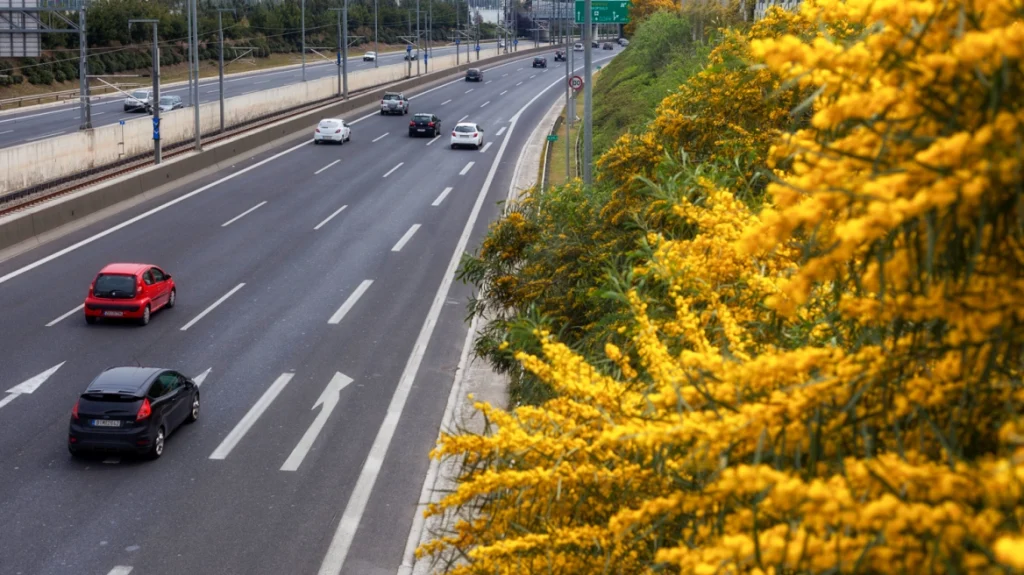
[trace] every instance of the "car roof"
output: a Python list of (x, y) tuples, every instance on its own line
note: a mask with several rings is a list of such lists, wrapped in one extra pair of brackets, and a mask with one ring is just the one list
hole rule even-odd
[(130, 263), (111, 263), (101, 269), (100, 274), (133, 275), (154, 266), (148, 264)]
[(159, 374), (167, 370), (162, 368), (144, 367), (112, 367), (99, 374), (88, 386), (85, 393), (96, 392), (115, 392), (128, 393), (141, 396), (150, 382)]
[(466, 71), (471, 72), (478, 72), (481, 70), (478, 68), (470, 68)]
[(337, 118), (324, 118), (320, 120), (321, 123), (326, 122), (337, 122), (344, 123), (343, 119)]
[(434, 115), (431, 113), (418, 113), (414, 114), (414, 117), (431, 117)]
[(474, 122), (460, 122), (455, 126), (457, 127), (462, 126), (475, 127), (478, 125)]

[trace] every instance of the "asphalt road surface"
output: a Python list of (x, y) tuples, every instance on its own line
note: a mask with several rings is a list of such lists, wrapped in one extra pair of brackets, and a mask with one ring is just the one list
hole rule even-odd
[[(413, 95), (411, 112), (434, 112), (443, 119), (440, 139), (408, 137), (409, 117), (353, 116), (353, 139), (343, 146), (311, 145), (311, 134), (0, 263), (0, 301), (0, 567), (1, 575), (179, 575), (183, 573), (222, 575), (393, 574), (397, 572), (467, 329), (464, 321), (470, 289), (450, 274), (462, 252), (475, 249), (506, 197), (522, 146), (552, 102), (564, 96), (564, 65), (535, 70), (525, 58), (486, 69), (484, 83), (455, 80)], [(172, 368), (202, 379), (203, 410), (198, 422), (171, 435), (163, 458), (152, 463), (126, 457), (72, 458), (65, 447), (70, 410), (88, 383), (107, 366), (137, 364)], [(110, 324), (86, 325), (80, 307), (91, 279), (102, 266), (117, 260), (162, 265), (179, 283), (176, 308), (156, 313), (147, 327)], [(451, 150), (447, 145), (452, 126), (463, 119), (484, 125), (487, 145), (481, 150)], [(32, 393), (6, 392), (34, 379)], [(603, 65), (614, 53), (598, 52), (594, 64)]]
[[(39, 107), (34, 110), (0, 115), (0, 148), (13, 146), (77, 131), (80, 125), (79, 107), (77, 103), (69, 105)], [(302, 70), (300, 66), (283, 70), (269, 70), (242, 75), (225, 77), (225, 98), (237, 96), (302, 82)], [(92, 103), (92, 121), (94, 127), (125, 121), (144, 119), (148, 121), (149, 115), (141, 112), (125, 112), (123, 108), (124, 95), (98, 96)], [(306, 81), (337, 75), (337, 67), (334, 61), (313, 60), (311, 56), (307, 60)], [(200, 81), (199, 97), (202, 103), (219, 99), (219, 84), (217, 77)], [(179, 95), (188, 108), (188, 83), (162, 90), (160, 95)], [(404, 62), (404, 53), (388, 53), (379, 55), (378, 67)], [(365, 62), (360, 57), (349, 57), (349, 72), (374, 68), (374, 62)], [(481, 57), (493, 56), (498, 52), (494, 42), (481, 44)], [(455, 47), (438, 47), (433, 50), (433, 58), (454, 54)], [(524, 46), (533, 47), (533, 42), (525, 42)], [(465, 56), (465, 47), (461, 46), (461, 54)], [(472, 54), (474, 61), (477, 55), (474, 50)], [(413, 68), (415, 74), (416, 65), (414, 61)], [(140, 78), (143, 83), (148, 79)]]

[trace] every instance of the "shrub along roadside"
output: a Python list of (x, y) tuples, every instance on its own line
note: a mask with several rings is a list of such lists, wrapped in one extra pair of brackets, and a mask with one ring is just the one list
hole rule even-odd
[[(889, 572), (1008, 573), (1024, 569), (1024, 387), (1020, 381), (1024, 340), (1024, 224), (1021, 220), (1024, 183), (1024, 10), (1015, 0), (927, 0), (910, 4), (806, 0), (799, 16), (778, 14), (719, 45), (688, 98), (666, 98), (647, 131), (623, 139), (603, 160), (604, 188), (559, 190), (560, 197), (534, 198), (493, 228), (482, 250), (490, 254), (476, 274), (496, 284), (478, 303), (507, 312), (505, 327), (491, 333), (494, 360), (527, 370), (546, 386), (533, 403), (507, 412), (479, 405), (498, 430), (489, 436), (445, 436), (435, 456), (464, 455), (470, 463), (457, 490), (429, 512), (449, 514), (465, 504), (480, 507), (481, 518), (458, 525), (456, 536), (428, 544), (421, 552), (468, 557), (458, 573), (735, 572)], [(770, 185), (759, 181), (764, 165), (772, 168)], [(562, 251), (535, 243), (562, 239)], [(737, 66), (728, 55), (759, 66)], [(774, 132), (766, 140), (750, 126)]]

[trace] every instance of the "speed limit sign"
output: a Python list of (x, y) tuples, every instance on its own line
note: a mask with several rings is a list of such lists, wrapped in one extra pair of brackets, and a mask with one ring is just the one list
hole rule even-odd
[(584, 83), (583, 79), (579, 76), (572, 76), (569, 80), (569, 87), (573, 90), (577, 92), (583, 88)]

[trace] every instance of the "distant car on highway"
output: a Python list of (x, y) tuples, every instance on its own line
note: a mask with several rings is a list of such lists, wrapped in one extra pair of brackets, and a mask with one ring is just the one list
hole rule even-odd
[(478, 68), (471, 68), (466, 71), (465, 80), (466, 82), (472, 81), (479, 82), (483, 81), (483, 77), (484, 75), (482, 70)]
[(564, 61), (566, 61), (566, 55), (564, 51), (560, 50), (559, 50), (555, 52), (554, 59), (555, 62)]
[(414, 49), (411, 51), (407, 51), (404, 57), (405, 61), (418, 60), (419, 56), (419, 52), (418, 49)]
[(363, 57), (363, 61), (376, 61), (377, 56), (376, 52), (372, 51), (369, 51), (364, 53)]
[(77, 456), (91, 451), (136, 453), (155, 460), (163, 454), (167, 437), (183, 424), (195, 422), (200, 414), (200, 391), (194, 381), (175, 371), (159, 368), (127, 367), (114, 367), (101, 372), (80, 396), (72, 409), (68, 435), (68, 448), (71, 454)]
[(314, 144), (329, 143), (337, 143), (342, 145), (346, 142), (351, 140), (351, 129), (342, 119), (332, 118), (322, 119), (315, 130), (314, 137)]
[(602, 47), (603, 50), (612, 50), (614, 49), (612, 44), (609, 42), (605, 42)]
[(584, 45), (578, 42), (574, 44), (573, 50), (579, 52), (584, 51)]
[(619, 38), (618, 40), (618, 44), (623, 47), (628, 46), (629, 42), (628, 39), (624, 38)]
[(545, 68), (547, 67), (547, 59), (543, 57), (535, 57), (532, 64), (533, 69), (538, 67)]
[[(176, 109), (183, 109), (183, 103), (180, 96), (170, 95), (172, 96), (161, 96), (159, 106), (161, 113), (170, 111)], [(152, 107), (149, 107), (150, 114), (152, 114)]]
[(151, 314), (163, 308), (173, 308), (176, 302), (176, 284), (171, 276), (160, 268), (149, 264), (127, 263), (114, 263), (106, 266), (101, 270), (90, 285), (84, 304), (85, 321), (89, 324), (95, 324), (101, 319), (132, 319), (144, 326), (150, 322)]
[(483, 128), (475, 123), (458, 123), (452, 132), (450, 145), (452, 149), (465, 146), (469, 146), (478, 149), (483, 145)]
[(152, 105), (152, 90), (142, 89), (134, 91), (126, 97), (123, 104), (125, 112), (142, 112), (147, 111), (148, 107)]
[(402, 93), (390, 92), (386, 92), (382, 98), (380, 111), (381, 115), (392, 114), (396, 114), (401, 115), (408, 114), (409, 110), (409, 101)]
[(436, 115), (428, 113), (419, 113), (414, 115), (409, 125), (409, 136), (414, 137), (424, 135), (432, 137), (436, 137), (440, 133), (441, 125), (441, 120)]
[(595, 40), (591, 43), (592, 48), (599, 48), (599, 43)]

